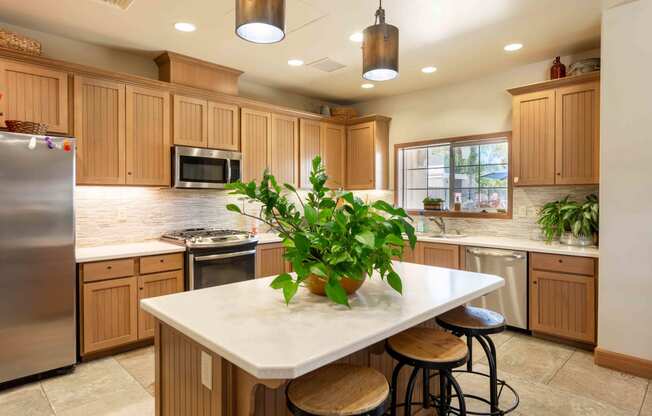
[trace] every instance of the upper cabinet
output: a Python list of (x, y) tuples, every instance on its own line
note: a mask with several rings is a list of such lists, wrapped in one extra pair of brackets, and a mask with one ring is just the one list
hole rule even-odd
[(279, 184), (289, 183), (295, 186), (299, 186), (299, 120), (294, 117), (272, 114), (272, 129), (269, 146), (269, 157), (268, 164), (270, 173), (274, 175)]
[(65, 134), (70, 134), (69, 124), (68, 73), (49, 69), (40, 66), (0, 60), (0, 92), (4, 96), (0, 101), (0, 127), (5, 127), (5, 120), (17, 120), (47, 123), (49, 132)]
[(301, 119), (300, 122), (300, 142), (299, 146), (300, 150), (300, 187), (305, 189), (311, 187), (309, 179), (312, 165), (312, 161), (317, 155), (321, 155), (322, 127), (320, 121)]
[(515, 186), (595, 184), (599, 183), (599, 73), (591, 73), (583, 75), (516, 88), (509, 90), (513, 97), (513, 178)]
[(355, 190), (388, 189), (389, 179), (388, 167), (389, 159), (389, 119), (374, 117), (374, 119), (349, 126), (347, 130), (346, 163), (346, 188)]
[(239, 108), (235, 105), (224, 104), (208, 101), (208, 138), (207, 147), (209, 148), (236, 151), (240, 151), (239, 116)]
[(180, 145), (196, 147), (207, 147), (208, 143), (208, 101), (200, 99), (175, 95), (173, 103), (173, 141), (175, 145)]
[(269, 167), (268, 158), (272, 127), (272, 117), (271, 113), (242, 108), (241, 111), (241, 134), (242, 162), (242, 179), (244, 183), (253, 180), (259, 181), (262, 177), (263, 171)]
[(327, 186), (333, 189), (344, 188), (345, 182), (346, 147), (346, 126), (312, 120), (300, 119), (300, 188), (311, 188), (309, 178), (312, 166), (312, 161), (316, 155), (320, 155), (328, 177)]

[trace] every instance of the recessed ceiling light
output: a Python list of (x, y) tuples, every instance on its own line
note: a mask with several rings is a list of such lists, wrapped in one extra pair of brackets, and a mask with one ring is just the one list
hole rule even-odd
[(523, 46), (523, 44), (519, 43), (511, 43), (513, 44), (509, 44), (504, 47), (504, 50), (508, 52), (512, 52), (520, 50)]
[(356, 32), (351, 35), (350, 35), (349, 39), (353, 42), (355, 42), (359, 43), (363, 41), (363, 33), (361, 32)]
[(429, 74), (433, 73), (437, 71), (437, 68), (433, 66), (428, 66), (423, 68), (420, 70), (424, 73)]
[(370, 83), (365, 83), (361, 85), (361, 88), (366, 89), (371, 89), (375, 87), (375, 85)]
[(184, 32), (193, 32), (196, 30), (196, 26), (194, 24), (185, 22), (179, 22), (174, 24), (174, 26), (176, 30)]
[(288, 61), (288, 65), (298, 67), (298, 66), (302, 66), (304, 63), (304, 61), (299, 59), (291, 59), (289, 60)]

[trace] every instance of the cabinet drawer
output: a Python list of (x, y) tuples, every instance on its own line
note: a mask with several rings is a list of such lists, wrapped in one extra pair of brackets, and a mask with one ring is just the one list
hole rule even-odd
[(83, 281), (87, 282), (132, 276), (135, 272), (134, 267), (135, 263), (133, 258), (127, 258), (129, 259), (124, 259), (87, 263), (83, 263)]
[(547, 254), (533, 253), (531, 256), (531, 260), (532, 268), (536, 270), (541, 270), (592, 276), (595, 274), (595, 268), (594, 259), (590, 258)]
[(144, 257), (140, 258), (140, 273), (145, 274), (182, 269), (183, 267), (183, 255), (180, 253)]

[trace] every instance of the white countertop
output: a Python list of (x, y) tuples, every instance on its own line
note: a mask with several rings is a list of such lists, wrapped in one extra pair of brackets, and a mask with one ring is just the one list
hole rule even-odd
[(185, 248), (186, 247), (158, 240), (152, 240), (143, 242), (123, 244), (108, 245), (89, 247), (80, 247), (76, 248), (76, 259), (77, 263), (81, 263), (113, 259), (164, 254), (186, 251)]
[[(547, 243), (544, 241), (536, 241), (527, 239), (487, 236), (475, 236), (471, 235), (458, 238), (452, 238), (430, 237), (424, 234), (417, 234), (418, 241), (481, 247), (524, 251), (533, 252), (599, 258), (599, 252), (598, 248), (594, 246), (588, 247), (581, 247), (564, 245), (557, 242)], [(275, 234), (268, 233), (258, 234), (259, 244), (279, 242), (282, 240)]]
[(403, 279), (404, 295), (400, 295), (378, 278), (368, 279), (359, 291), (351, 297), (351, 309), (333, 304), (326, 298), (310, 294), (305, 288), (301, 288), (288, 308), (284, 303), (282, 293), (268, 287), (273, 277), (265, 278), (142, 300), (141, 305), (143, 309), (200, 344), (260, 379), (289, 379), (297, 377), (376, 343), (406, 329), (421, 323), (504, 285), (504, 281), (501, 277), (414, 264), (395, 262), (397, 272)]

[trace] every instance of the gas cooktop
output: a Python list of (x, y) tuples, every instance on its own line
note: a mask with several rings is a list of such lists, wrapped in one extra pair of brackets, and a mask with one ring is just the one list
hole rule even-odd
[(254, 234), (244, 231), (218, 229), (204, 228), (194, 228), (169, 232), (161, 236), (163, 240), (193, 248), (203, 247), (207, 248), (212, 247), (221, 247), (242, 245), (258, 241), (258, 239)]

